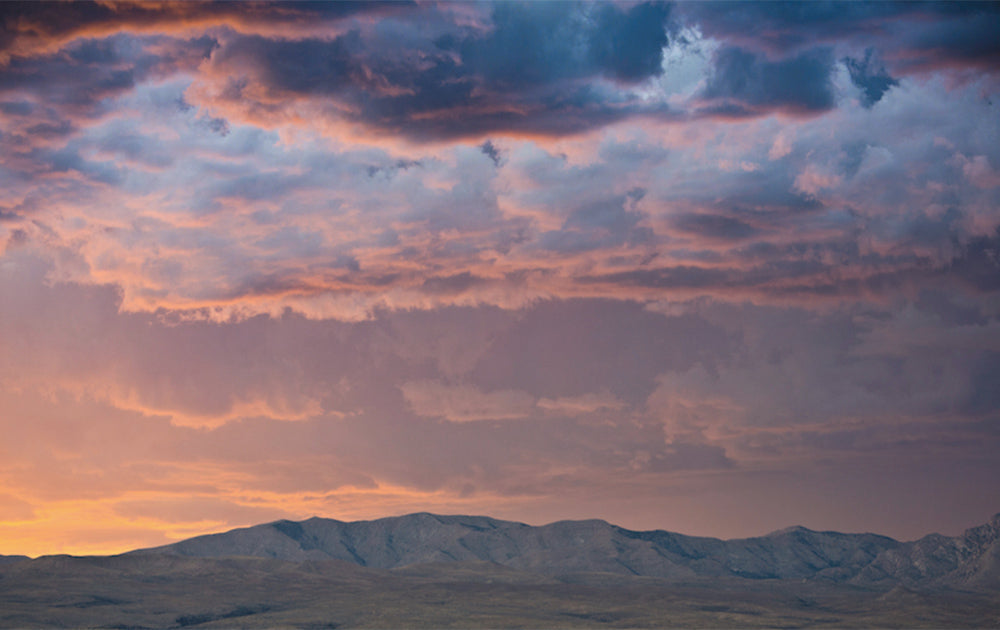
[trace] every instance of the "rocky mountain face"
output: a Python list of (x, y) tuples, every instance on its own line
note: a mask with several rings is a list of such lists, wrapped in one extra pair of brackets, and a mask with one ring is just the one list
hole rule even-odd
[(879, 535), (820, 532), (796, 526), (761, 537), (733, 540), (695, 537), (662, 531), (631, 531), (600, 520), (564, 521), (538, 527), (479, 516), (442, 516), (423, 513), (371, 521), (347, 522), (317, 518), (299, 522), (283, 521), (199, 537), (162, 547), (131, 552), (137, 554), (163, 553), (184, 556), (212, 558), (242, 556), (294, 561), (341, 559), (364, 567), (387, 569), (420, 563), (481, 561), (548, 575), (594, 572), (682, 579), (733, 577), (755, 579), (806, 579), (867, 586), (930, 586), (990, 588), (1000, 584), (1000, 513), (987, 523), (954, 538), (934, 534), (913, 542), (901, 542)]
[(967, 530), (963, 535), (953, 537), (931, 534), (919, 540), (882, 553), (859, 574), (858, 581), (875, 582), (887, 580), (905, 583), (927, 583), (947, 585), (963, 585), (988, 587), (1000, 585), (1000, 514), (996, 514), (988, 523)]

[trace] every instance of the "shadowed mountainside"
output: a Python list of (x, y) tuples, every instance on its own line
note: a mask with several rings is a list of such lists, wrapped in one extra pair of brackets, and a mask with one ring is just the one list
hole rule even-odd
[(348, 522), (317, 518), (299, 522), (283, 521), (189, 539), (178, 543), (133, 553), (165, 553), (198, 557), (244, 556), (296, 561), (337, 559), (372, 568), (394, 568), (417, 563), (469, 561), (485, 561), (524, 571), (555, 575), (578, 572), (596, 572), (679, 579), (730, 577), (757, 579), (819, 579), (862, 585), (885, 583), (890, 585), (987, 586), (997, 583), (1000, 552), (1000, 513), (987, 523), (954, 538), (934, 534), (913, 542), (901, 542), (880, 535), (819, 532), (800, 527), (787, 528), (762, 537), (730, 540), (687, 536), (663, 531), (631, 531), (600, 520), (564, 521), (538, 527), (479, 516), (442, 516), (423, 513), (370, 521)]

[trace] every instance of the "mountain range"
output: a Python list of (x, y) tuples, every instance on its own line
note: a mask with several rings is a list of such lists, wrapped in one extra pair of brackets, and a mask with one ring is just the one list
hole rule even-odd
[(317, 517), (299, 522), (285, 520), (191, 539), (165, 546), (132, 553), (164, 553), (195, 557), (255, 557), (297, 562), (311, 560), (342, 560), (366, 567), (389, 569), (420, 563), (484, 561), (521, 570), (553, 575), (582, 572), (596, 572), (677, 579), (728, 577), (755, 579), (819, 579), (863, 585), (888, 584), (948, 586), (989, 586), (998, 584), (1000, 573), (1000, 515), (955, 537), (932, 534), (914, 542), (900, 542), (886, 536), (814, 531), (797, 525), (760, 537), (731, 540), (689, 536), (665, 531), (632, 531), (600, 520), (562, 521), (539, 527), (481, 516), (448, 516), (421, 513), (369, 521), (345, 522)]
[(447, 516), (421, 513), (369, 521), (345, 522), (317, 517), (298, 522), (285, 520), (189, 539), (169, 545), (102, 557), (49, 556), (35, 559), (0, 555), (0, 627), (269, 627), (287, 625), (298, 627), (500, 627), (523, 626), (550, 627), (773, 626), (1000, 627), (1000, 515), (955, 537), (933, 534), (909, 543), (874, 534), (849, 534), (792, 527), (759, 537), (725, 540), (660, 531), (632, 531), (600, 520), (562, 521), (538, 527), (481, 516)]

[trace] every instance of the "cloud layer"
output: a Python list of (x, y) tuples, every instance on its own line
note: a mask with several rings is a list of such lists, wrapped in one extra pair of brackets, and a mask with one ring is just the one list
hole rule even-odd
[(988, 4), (558, 3), (433, 4), (195, 3), (6, 3), (0, 11), (0, 461), (0, 553), (116, 550), (273, 518), (321, 515), (357, 519), (414, 510), (477, 512), (533, 521), (601, 516), (631, 527), (661, 527), (715, 535), (750, 535), (795, 522), (830, 529), (866, 529), (907, 536), (968, 526), (997, 512), (1000, 344), (1000, 128), (996, 7)]

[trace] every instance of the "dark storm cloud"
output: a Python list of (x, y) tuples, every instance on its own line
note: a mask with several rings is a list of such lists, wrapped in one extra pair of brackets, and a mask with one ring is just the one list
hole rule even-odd
[[(625, 7), (610, 4), (582, 5), (575, 3), (504, 3), (493, 6), (490, 27), (485, 33), (450, 26), (450, 31), (429, 42), (421, 35), (408, 45), (356, 30), (332, 39), (307, 38), (294, 40), (256, 36), (238, 37), (213, 54), (213, 64), (220, 74), (244, 73), (216, 96), (221, 103), (244, 104), (254, 90), (261, 88), (274, 98), (302, 96), (330, 96), (341, 105), (334, 107), (338, 114), (375, 128), (420, 139), (446, 138), (483, 135), (493, 131), (516, 131), (554, 135), (574, 133), (640, 113), (664, 113), (663, 105), (643, 105), (638, 98), (600, 86), (600, 78), (623, 85), (634, 84), (661, 73), (661, 52), (668, 39), (669, 7), (658, 2)], [(250, 104), (261, 112), (273, 107), (269, 101)]]
[(899, 84), (898, 80), (890, 76), (884, 67), (877, 63), (873, 56), (873, 49), (867, 49), (863, 59), (858, 59), (846, 57), (842, 60), (849, 72), (852, 82), (862, 90), (862, 105), (867, 108), (871, 108), (874, 104), (880, 101), (883, 96), (890, 88)]
[(754, 51), (788, 59), (820, 44), (846, 44), (858, 50), (876, 45), (897, 71), (922, 72), (953, 66), (974, 67), (991, 72), (996, 72), (1000, 58), (1000, 40), (997, 36), (997, 22), (1000, 18), (1000, 4), (991, 2), (712, 2), (679, 4), (680, 19), (699, 24), (704, 34), (713, 38)]
[(836, 100), (831, 79), (835, 61), (829, 49), (813, 49), (780, 61), (770, 61), (763, 56), (745, 49), (727, 46), (720, 49), (715, 55), (713, 72), (700, 96), (707, 101), (705, 113), (736, 117), (763, 113), (772, 110), (782, 110), (797, 113), (817, 113), (832, 108)]
[[(362, 44), (356, 31), (330, 40), (320, 39), (287, 40), (252, 36), (239, 37), (222, 47), (213, 56), (213, 63), (227, 66), (236, 63), (243, 63), (259, 68), (261, 83), (275, 92), (288, 92), (315, 95), (333, 95), (355, 88), (371, 88), (376, 86), (367, 83), (363, 63), (357, 56)], [(237, 81), (231, 85), (232, 98), (245, 98), (243, 91), (248, 86)]]
[(405, 2), (193, 2), (161, 3), (127, 2), (111, 3), (87, 1), (77, 2), (19, 1), (0, 3), (0, 53), (25, 54), (39, 48), (69, 40), (76, 36), (102, 36), (125, 30), (154, 31), (200, 24), (205, 26), (238, 23), (265, 25), (309, 26), (318, 22), (338, 20), (368, 13), (385, 14), (408, 8), (413, 3)]
[[(897, 65), (908, 71), (926, 71), (951, 67), (974, 67), (980, 70), (995, 73), (1000, 67), (1000, 40), (997, 36), (997, 25), (1000, 20), (1000, 3), (992, 2), (976, 3), (944, 3), (946, 10), (932, 21), (917, 25), (912, 36), (907, 37), (894, 56), (898, 57)], [(954, 5), (949, 12), (947, 8), (950, 4)]]
[(113, 64), (91, 62), (68, 55), (55, 55), (41, 58), (18, 58), (11, 61), (0, 74), (0, 91), (28, 90), (44, 96), (48, 102), (65, 105), (92, 105), (104, 98), (121, 93), (134, 87), (136, 80), (134, 65), (130, 62), (120, 68)]
[(939, 35), (935, 38), (926, 38), (925, 48), (943, 43), (942, 52), (981, 49), (986, 40), (975, 36), (978, 31), (976, 23), (988, 22), (1000, 12), (1000, 6), (994, 2), (775, 2), (758, 3), (730, 1), (679, 5), (686, 17), (698, 23), (707, 35), (729, 41), (737, 41), (773, 52), (784, 53), (815, 46), (817, 42), (829, 42), (862, 38), (892, 41), (900, 32), (892, 26), (901, 23), (922, 23), (935, 25), (930, 30)]
[(669, 15), (669, 6), (664, 3), (647, 2), (635, 6), (623, 12), (610, 3), (598, 4), (594, 30), (590, 33), (591, 59), (607, 75), (622, 81), (639, 81), (661, 72), (660, 65), (660, 51), (668, 43), (665, 28)]
[[(554, 92), (536, 100), (514, 100), (517, 95), (508, 95), (508, 100), (494, 100), (501, 95), (470, 97), (467, 102), (459, 100), (449, 103), (447, 107), (415, 111), (432, 115), (410, 118), (415, 112), (405, 107), (408, 98), (379, 99), (366, 113), (376, 114), (371, 118), (364, 117), (358, 120), (378, 130), (423, 141), (475, 138), (492, 133), (508, 133), (557, 137), (579, 133), (602, 127), (631, 117), (645, 115), (668, 116), (668, 110), (661, 106), (649, 107), (632, 97), (609, 100), (606, 96), (585, 85), (568, 92)], [(447, 86), (441, 86), (443, 90), (450, 91)], [(493, 107), (499, 107), (501, 111), (493, 111)], [(468, 104), (469, 112), (463, 111)]]
[(486, 37), (471, 37), (458, 42), (455, 48), (460, 52), (463, 63), (469, 65), (474, 73), (483, 76), (488, 84), (519, 89), (556, 80), (584, 78), (600, 75), (626, 82), (636, 82), (660, 73), (660, 51), (666, 43), (670, 6), (660, 2), (645, 2), (628, 8), (608, 3), (585, 7), (575, 3), (502, 3), (495, 5), (492, 14), (493, 31)]
[[(481, 135), (496, 131), (517, 131), (558, 135), (576, 132), (618, 120), (643, 109), (633, 100), (611, 101), (586, 84), (569, 83), (540, 86), (508, 86), (500, 68), (478, 73), (479, 68), (454, 61), (447, 53), (431, 58), (431, 67), (419, 68), (409, 62), (424, 64), (428, 61), (400, 51), (398, 58), (369, 57), (364, 43), (355, 32), (332, 40), (276, 40), (254, 36), (242, 38), (222, 49), (212, 60), (221, 73), (229, 74), (232, 66), (249, 68), (255, 78), (232, 78), (216, 99), (221, 105), (247, 106), (258, 112), (276, 112), (285, 107), (284, 99), (296, 96), (329, 96), (344, 104), (336, 114), (384, 131), (425, 140)], [(253, 101), (253, 92), (261, 86), (276, 103)], [(523, 79), (529, 84), (538, 80), (529, 75)]]
[(883, 22), (913, 10), (904, 5), (885, 2), (778, 2), (756, 3), (732, 1), (728, 2), (694, 3), (680, 5), (681, 9), (690, 20), (698, 23), (706, 35), (725, 41), (736, 42), (763, 51), (787, 53), (837, 39), (860, 35), (876, 35), (883, 32)]
[[(214, 38), (191, 39), (172, 52), (136, 56), (128, 43), (147, 34), (216, 27), (232, 29), (212, 59), (219, 81), (229, 81), (211, 99), (227, 115), (239, 110), (258, 121), (274, 117), (298, 98), (314, 101), (318, 114), (421, 140), (479, 137), (493, 133), (519, 133), (558, 136), (577, 133), (636, 116), (677, 117), (661, 100), (644, 101), (626, 88), (663, 74), (661, 51), (684, 26), (696, 25), (720, 44), (697, 112), (731, 118), (765, 115), (774, 111), (817, 114), (833, 108), (833, 47), (842, 44), (855, 51), (842, 59), (869, 108), (898, 80), (859, 52), (878, 40), (880, 55), (894, 70), (930, 69), (960, 63), (989, 69), (998, 63), (995, 4), (788, 3), (711, 3), (674, 6), (656, 1), (636, 4), (522, 3), (475, 5), (485, 21), (472, 28), (450, 13), (448, 5), (417, 10), (405, 3), (230, 3), (116, 4), (43, 2), (2, 4), (7, 59), (1, 89), (28, 88), (54, 103), (97, 111), (99, 102), (129, 90), (149, 78), (196, 67), (217, 44)], [(397, 18), (392, 29), (380, 32), (362, 19), (368, 12)], [(338, 22), (338, 36), (321, 36), (309, 29)]]
[(213, 38), (203, 36), (189, 39), (175, 39), (159, 36), (136, 38), (126, 35), (116, 35), (103, 39), (84, 39), (74, 41), (60, 51), (27, 57), (16, 56), (0, 67), (0, 97), (8, 93), (10, 99), (0, 113), (21, 118), (19, 131), (35, 138), (67, 136), (85, 119), (96, 119), (113, 111), (113, 99), (133, 92), (142, 82), (167, 77), (181, 70), (191, 70), (207, 58), (215, 43)]

